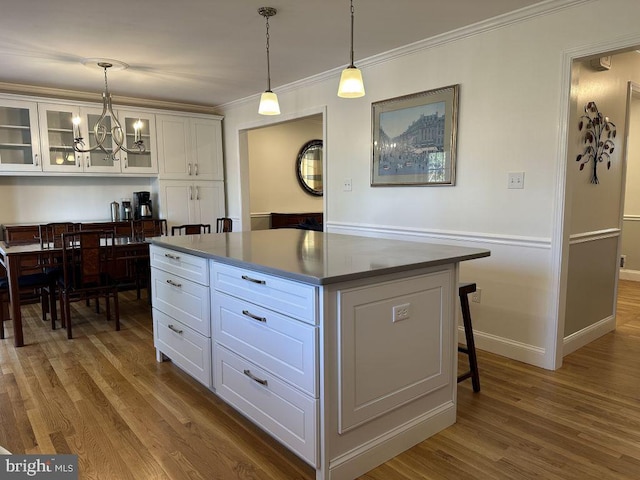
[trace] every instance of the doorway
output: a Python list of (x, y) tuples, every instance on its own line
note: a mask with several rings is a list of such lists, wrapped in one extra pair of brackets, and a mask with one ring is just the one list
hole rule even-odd
[[(240, 125), (237, 130), (240, 180), (240, 221), (242, 230), (260, 229), (268, 228), (270, 210), (282, 208), (289, 212), (296, 211), (303, 207), (308, 207), (325, 214), (327, 204), (327, 194), (316, 198), (317, 202), (312, 205), (296, 201), (295, 197), (309, 200), (296, 179), (296, 169), (297, 153), (304, 143), (309, 140), (308, 136), (318, 136), (325, 146), (323, 150), (322, 173), (323, 178), (327, 177), (326, 118), (326, 105), (294, 113), (262, 118), (258, 121)], [(282, 142), (286, 143), (287, 153), (277, 152)], [(265, 170), (269, 176), (268, 189), (265, 185)], [(252, 185), (257, 187), (252, 191)]]
[[(623, 231), (623, 210), (625, 205), (626, 147), (631, 122), (628, 116), (631, 98), (627, 89), (628, 81), (640, 81), (640, 54), (634, 50), (627, 50), (599, 55), (611, 56), (611, 68), (604, 67), (599, 56), (576, 58), (571, 61), (572, 80), (567, 131), (567, 147), (565, 208), (562, 267), (566, 276), (564, 313), (559, 315), (556, 369), (561, 365), (562, 357), (610, 331), (615, 329), (619, 268)], [(616, 152), (609, 167), (606, 157), (602, 163), (590, 161), (583, 170), (578, 168), (576, 157), (584, 151), (584, 144), (578, 141), (577, 124), (585, 118), (585, 105), (594, 101), (600, 113), (617, 125)], [(599, 183), (593, 183), (593, 166), (597, 164)], [(634, 193), (631, 187), (627, 193)], [(637, 211), (640, 220), (640, 207)]]

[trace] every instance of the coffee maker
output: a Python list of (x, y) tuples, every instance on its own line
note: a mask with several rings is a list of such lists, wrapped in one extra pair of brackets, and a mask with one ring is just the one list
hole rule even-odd
[(146, 191), (142, 191), (138, 192), (133, 192), (134, 198), (134, 219), (148, 219), (152, 218), (152, 208), (150, 196), (150, 192)]
[(123, 198), (121, 199), (122, 211), (121, 216), (121, 220), (125, 221), (129, 221), (133, 219), (133, 212), (130, 198)]

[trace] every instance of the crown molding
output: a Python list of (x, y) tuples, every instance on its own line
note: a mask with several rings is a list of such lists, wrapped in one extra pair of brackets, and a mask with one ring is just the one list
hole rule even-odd
[[(68, 100), (98, 103), (102, 103), (101, 93), (89, 92), (30, 85), (0, 82), (0, 93), (15, 94)], [(113, 103), (119, 105), (186, 112), (214, 115), (216, 114), (215, 107), (208, 105), (204, 105), (149, 99), (145, 99), (115, 95), (112, 94)]]
[[(582, 4), (591, 2), (594, 0), (548, 0), (521, 9), (425, 39), (364, 59), (358, 60), (358, 68), (364, 70), (372, 66), (388, 62), (394, 59), (456, 41), (537, 17), (547, 15)], [(275, 93), (280, 94), (289, 92), (303, 87), (307, 87), (337, 77), (347, 65), (343, 65), (334, 69), (272, 89)], [(218, 106), (221, 110), (256, 102), (261, 93), (222, 104)], [(336, 89), (338, 80), (336, 78)]]

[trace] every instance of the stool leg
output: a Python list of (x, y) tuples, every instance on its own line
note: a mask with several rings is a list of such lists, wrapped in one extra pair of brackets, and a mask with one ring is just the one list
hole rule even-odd
[(480, 383), (474, 339), (468, 297), (466, 293), (459, 293), (460, 301), (464, 327), (466, 342), (466, 347), (468, 355), (472, 381), (472, 384), (474, 392), (480, 392)]

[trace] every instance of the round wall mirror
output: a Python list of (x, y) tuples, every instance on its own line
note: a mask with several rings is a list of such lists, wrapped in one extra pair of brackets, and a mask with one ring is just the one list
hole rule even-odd
[(299, 153), (296, 164), (296, 176), (302, 188), (311, 195), (319, 196), (323, 196), (323, 140), (315, 139), (304, 144)]

